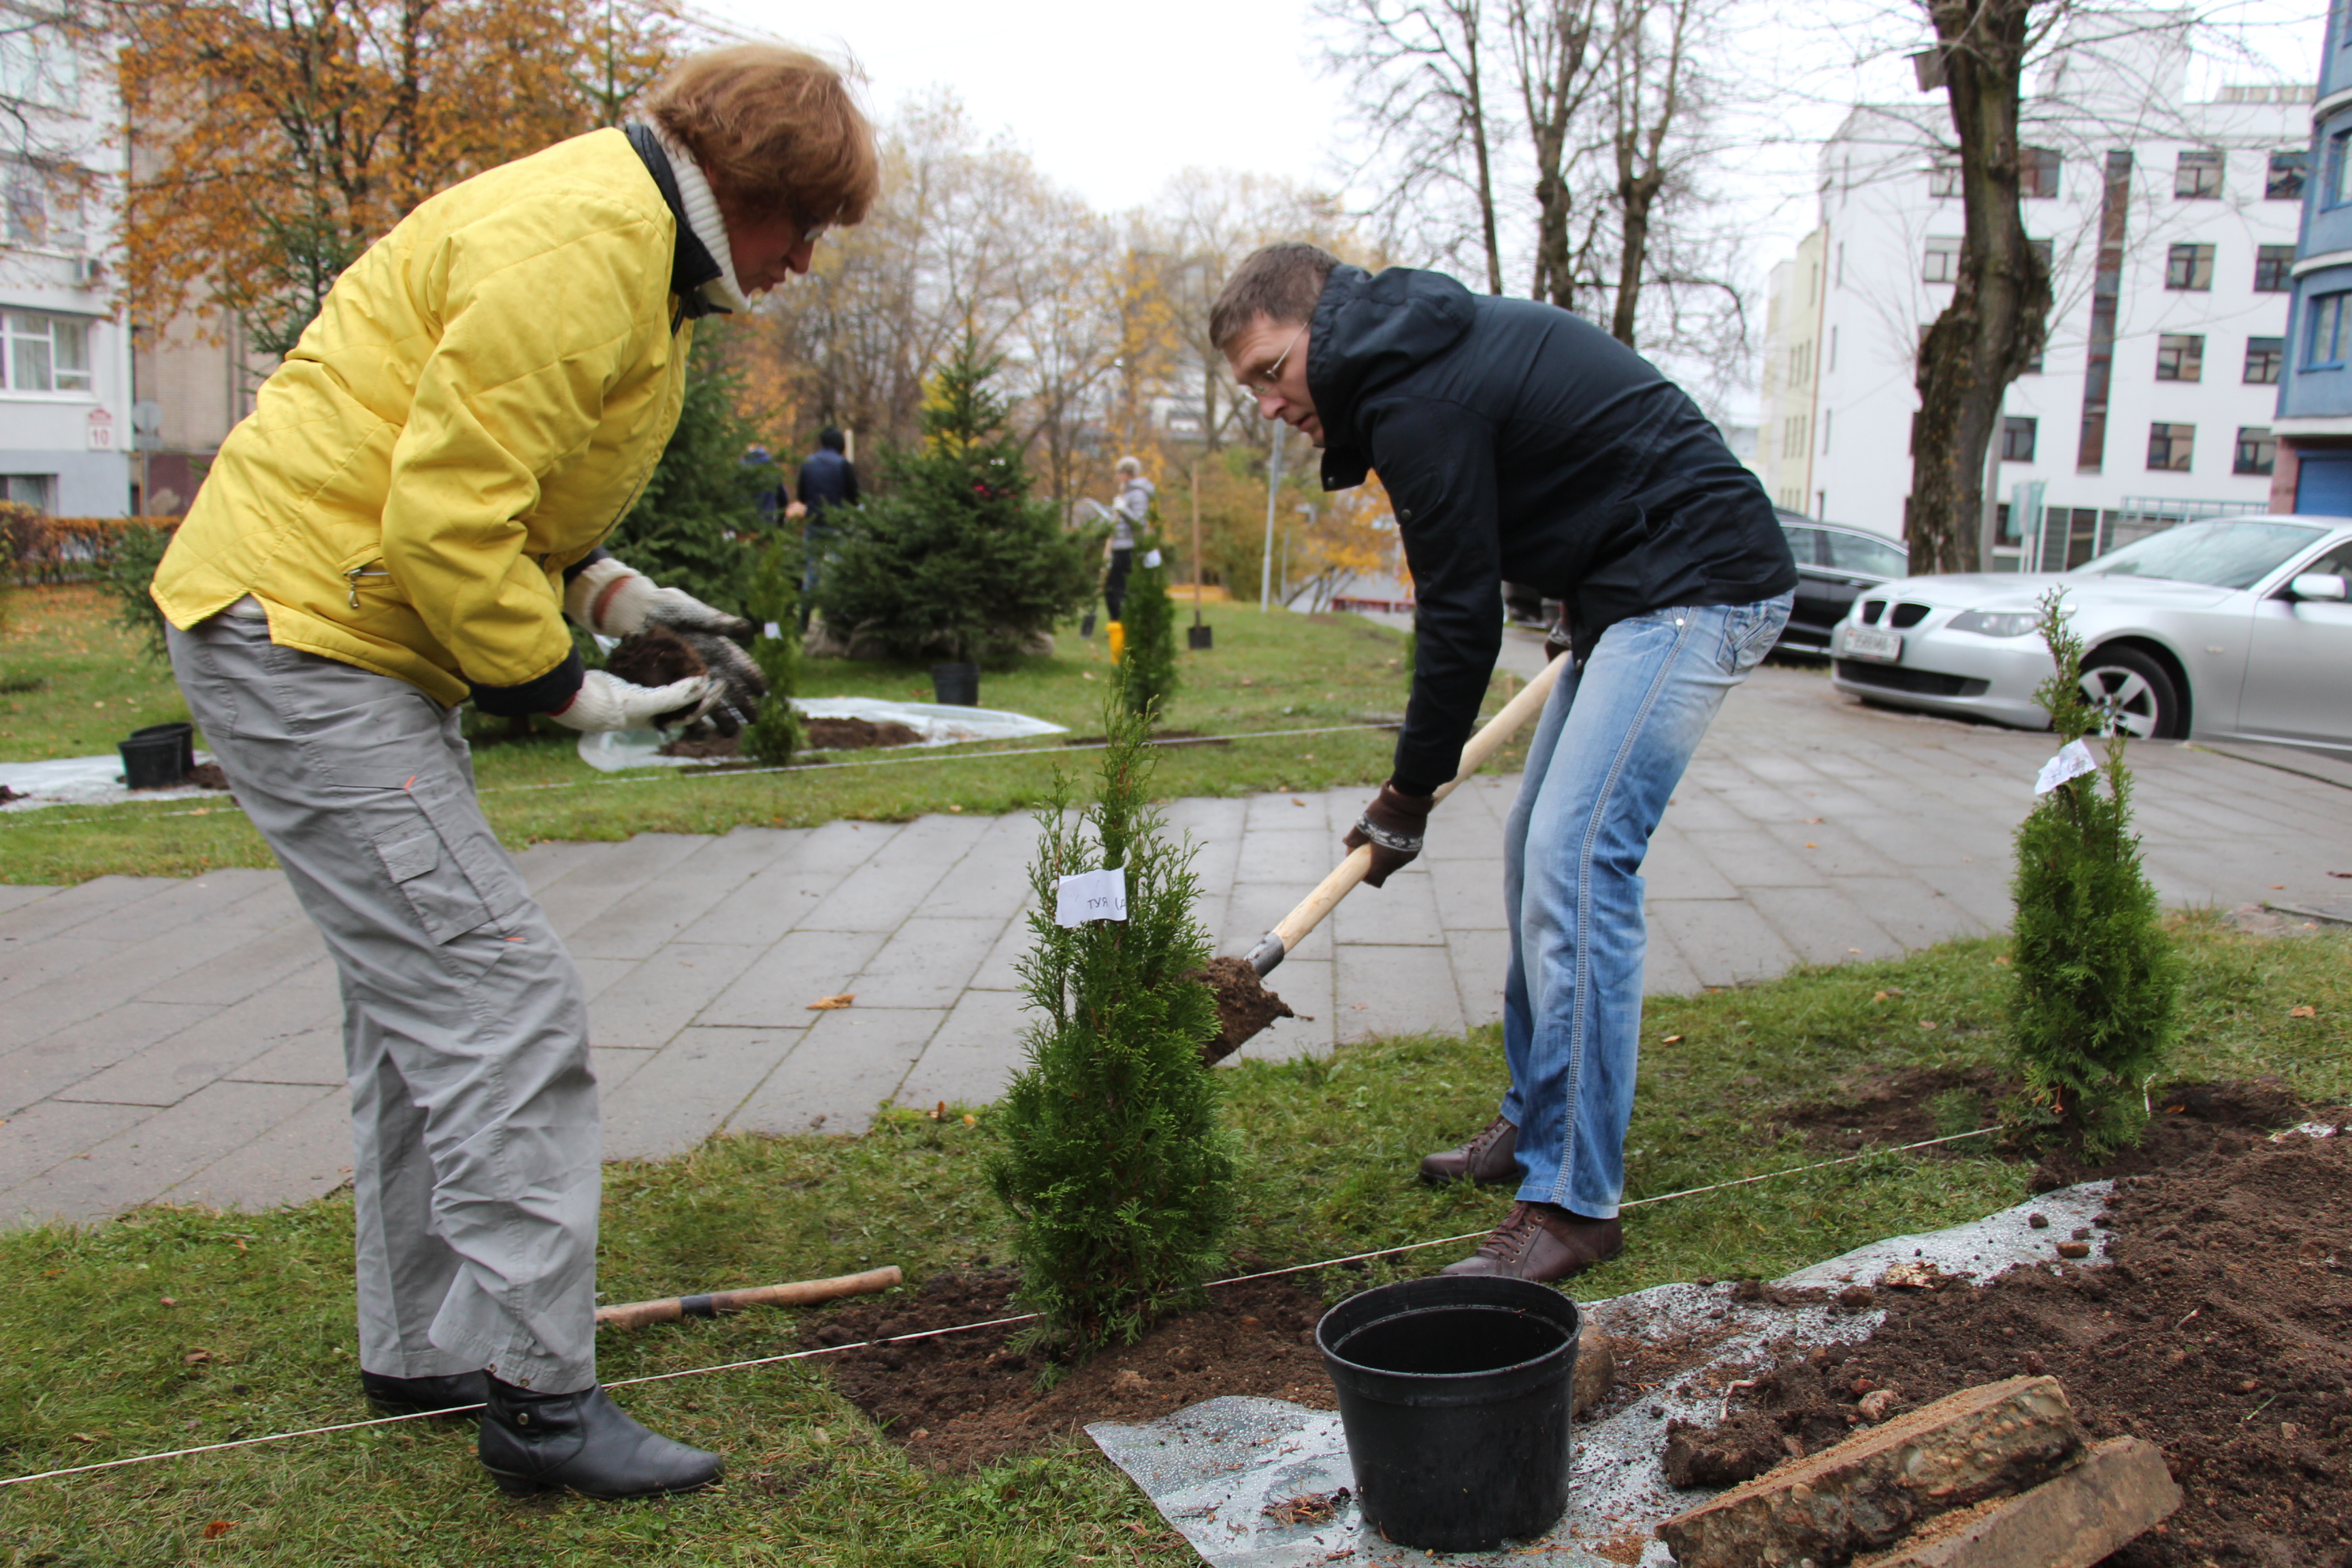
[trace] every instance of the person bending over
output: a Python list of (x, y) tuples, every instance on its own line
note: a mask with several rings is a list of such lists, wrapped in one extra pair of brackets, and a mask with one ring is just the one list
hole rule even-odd
[(1418, 642), (1411, 697), (1390, 778), (1344, 842), (1372, 847), (1372, 887), (1419, 855), (1434, 791), (1454, 775), (1502, 642), (1504, 579), (1530, 585), (1568, 605), (1570, 659), (1545, 707), (1506, 829), (1505, 892), (1510, 944), (1504, 1008), (1508, 1089), (1492, 1123), (1465, 1144), (1423, 1161), (1424, 1177), (1516, 1184), (1517, 1203), (1477, 1250), (1445, 1271), (1557, 1280), (1619, 1253), (1624, 1140), (1634, 1094), (1644, 941), (1641, 862), (1669, 797), (1723, 698), (1772, 647), (1788, 615), (1798, 574), (1767, 495), (1688, 397), (1646, 361), (1582, 318), (1540, 302), (1474, 294), (1450, 277), (1405, 268), (1370, 274), (1304, 243), (1265, 247), (1234, 273), (1212, 310), (1211, 337), (1262, 414), (1303, 430), (1321, 449), (1325, 489), (1355, 487), (1375, 468), (1388, 491), (1417, 590)]

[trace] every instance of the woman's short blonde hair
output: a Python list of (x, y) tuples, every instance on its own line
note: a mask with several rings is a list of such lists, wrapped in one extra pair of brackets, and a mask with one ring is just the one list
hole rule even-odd
[(649, 93), (644, 110), (699, 163), (722, 201), (757, 213), (783, 215), (803, 224), (856, 224), (867, 215), (879, 189), (879, 163), (873, 129), (838, 70), (814, 55), (782, 45), (753, 43), (700, 52), (680, 61)]
[(1121, 475), (1129, 475), (1140, 476), (1143, 465), (1139, 458), (1132, 456), (1124, 456), (1116, 463), (1116, 472)]

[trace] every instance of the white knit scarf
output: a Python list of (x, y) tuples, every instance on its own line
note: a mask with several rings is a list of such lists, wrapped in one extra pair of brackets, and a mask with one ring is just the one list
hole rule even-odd
[(719, 277), (701, 286), (704, 295), (717, 305), (739, 314), (750, 310), (750, 302), (737, 281), (727, 228), (713, 190), (693, 156), (656, 125), (653, 133), (671, 163), (687, 223), (720, 268)]

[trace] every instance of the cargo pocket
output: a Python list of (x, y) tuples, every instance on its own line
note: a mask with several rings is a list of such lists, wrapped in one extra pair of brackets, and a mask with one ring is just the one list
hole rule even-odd
[(510, 863), (470, 814), (421, 785), (411, 790), (379, 793), (370, 805), (388, 812), (391, 821), (371, 824), (373, 843), (387, 874), (431, 939), (440, 945), (513, 911), (527, 896)]

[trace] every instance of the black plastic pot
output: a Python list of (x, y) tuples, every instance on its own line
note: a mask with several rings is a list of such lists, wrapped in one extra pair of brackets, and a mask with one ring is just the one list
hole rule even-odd
[(974, 662), (934, 663), (930, 668), (936, 702), (944, 705), (978, 706), (980, 667)]
[(1547, 1287), (1502, 1277), (1439, 1277), (1380, 1287), (1345, 1300), (1324, 1316), (1316, 1332), (1337, 1393), (1363, 1515), (1388, 1541), (1434, 1552), (1491, 1551), (1506, 1538), (1534, 1539), (1552, 1528), (1567, 1508), (1572, 1452), (1572, 1384), (1581, 1323), (1575, 1303)]
[(1213, 647), (1213, 627), (1205, 623), (1187, 627), (1188, 646), (1192, 650), (1205, 650)]
[(193, 726), (185, 721), (142, 728), (117, 746), (124, 765), (124, 783), (131, 790), (173, 787), (183, 784), (186, 771), (194, 765)]

